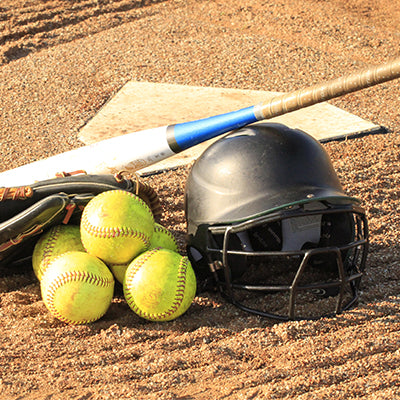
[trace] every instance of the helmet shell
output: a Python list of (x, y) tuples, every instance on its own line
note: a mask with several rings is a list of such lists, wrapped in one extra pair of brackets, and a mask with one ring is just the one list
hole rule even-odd
[(257, 123), (230, 133), (209, 146), (193, 165), (188, 177), (185, 190), (185, 208), (189, 234), (194, 233), (197, 227), (203, 224), (222, 224), (239, 222), (296, 204), (319, 200), (329, 200), (333, 202), (353, 202), (358, 201), (345, 195), (329, 157), (322, 145), (314, 138), (301, 130), (293, 129), (281, 124), (271, 123)]

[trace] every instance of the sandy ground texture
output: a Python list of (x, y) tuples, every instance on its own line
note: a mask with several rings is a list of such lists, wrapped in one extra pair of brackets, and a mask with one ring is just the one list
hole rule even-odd
[[(148, 322), (136, 317), (118, 292), (106, 316), (94, 323), (80, 326), (67, 325), (51, 317), (41, 299), (39, 284), (31, 272), (0, 278), (0, 398), (5, 399), (342, 399), (400, 399), (400, 298), (399, 195), (400, 173), (400, 81), (394, 81), (334, 100), (332, 104), (387, 128), (389, 133), (325, 144), (346, 193), (360, 198), (368, 214), (371, 245), (360, 303), (355, 308), (336, 317), (313, 321), (281, 322), (260, 318), (243, 312), (224, 301), (218, 293), (206, 292), (198, 296), (186, 314), (170, 323)], [(380, 63), (400, 54), (400, 8), (397, 1), (389, 0), (142, 0), (45, 0), (2, 0), (0, 6), (0, 171), (80, 146), (77, 132), (123, 84), (130, 80), (275, 91), (289, 91), (353, 72), (368, 65)], [(145, 179), (159, 192), (164, 212), (162, 223), (173, 231), (184, 252), (185, 224), (183, 206), (183, 191), (188, 168), (184, 167)]]

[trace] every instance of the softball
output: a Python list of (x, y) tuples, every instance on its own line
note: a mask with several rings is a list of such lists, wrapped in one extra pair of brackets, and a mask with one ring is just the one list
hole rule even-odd
[(196, 291), (196, 280), (194, 272), (188, 258), (168, 249), (158, 248), (144, 252), (130, 263), (125, 274), (123, 285), (124, 296), (129, 306), (136, 314), (145, 319), (153, 321), (169, 321), (174, 319), (185, 313), (190, 306), (194, 298)]
[(112, 274), (106, 265), (96, 257), (85, 252), (71, 251), (52, 259), (48, 268), (43, 275), (41, 282), (41, 291), (43, 300), (46, 307), (54, 317), (67, 323), (74, 324), (83, 324), (93, 322), (101, 318), (107, 311), (112, 301), (114, 290), (114, 279)]
[(80, 232), (80, 227), (76, 225), (58, 225), (51, 228), (43, 234), (41, 235), (34, 248), (32, 256), (32, 264), (35, 275), (38, 279), (40, 281), (44, 272), (45, 272), (51, 259), (68, 251), (76, 250), (77, 251), (85, 251), (81, 241)]
[(156, 223), (154, 225), (154, 230), (153, 235), (150, 242), (150, 249), (160, 247), (169, 249), (173, 251), (178, 252), (179, 250), (177, 242), (175, 238), (169, 230), (160, 224)]
[(123, 284), (124, 277), (127, 269), (129, 265), (129, 263), (125, 264), (112, 264), (108, 265), (108, 266), (112, 273), (114, 277), (119, 283)]
[(121, 190), (113, 190), (100, 193), (88, 202), (82, 214), (81, 223), (81, 237), (83, 245), (87, 252), (100, 258), (107, 264), (121, 264), (128, 263), (141, 253), (148, 249), (154, 228), (154, 217), (148, 205), (141, 199), (137, 196), (129, 192)]

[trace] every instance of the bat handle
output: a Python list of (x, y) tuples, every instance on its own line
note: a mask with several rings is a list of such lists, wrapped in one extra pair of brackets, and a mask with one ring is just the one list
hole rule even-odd
[(343, 77), (285, 94), (274, 97), (271, 101), (259, 104), (257, 108), (263, 119), (268, 119), (322, 102), (378, 84), (392, 80), (400, 77), (400, 58), (396, 58), (390, 62), (377, 66)]

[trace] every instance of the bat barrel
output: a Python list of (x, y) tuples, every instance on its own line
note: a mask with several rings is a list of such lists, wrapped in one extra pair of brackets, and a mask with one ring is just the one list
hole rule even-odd
[(395, 79), (400, 77), (400, 58), (396, 58), (390, 62), (361, 71), (348, 76), (342, 77), (323, 83), (274, 97), (271, 101), (258, 105), (261, 119), (268, 119), (325, 101), (366, 88)]

